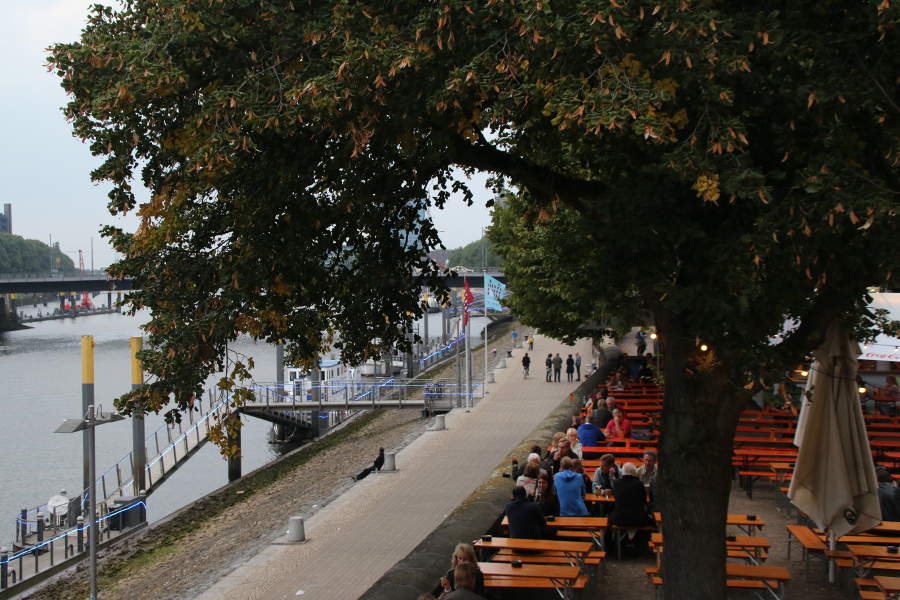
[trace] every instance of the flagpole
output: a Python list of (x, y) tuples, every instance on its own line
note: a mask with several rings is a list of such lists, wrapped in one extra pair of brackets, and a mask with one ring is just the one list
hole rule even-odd
[(466, 387), (466, 412), (470, 412), (471, 407), (472, 391), (471, 366), (470, 326), (470, 320), (466, 318), (465, 331), (465, 346), (466, 350), (465, 357)]
[(484, 365), (482, 389), (482, 400), (488, 392), (487, 392), (486, 388), (488, 369), (488, 325), (487, 304), (485, 304), (484, 311), (484, 317), (485, 321), (484, 328)]
[(485, 257), (487, 256), (487, 247), (484, 242), (484, 226), (481, 229), (481, 287), (484, 294), (484, 373), (481, 374), (481, 398), (483, 401), (486, 394), (487, 396), (487, 326), (488, 322), (487, 317), (487, 261)]

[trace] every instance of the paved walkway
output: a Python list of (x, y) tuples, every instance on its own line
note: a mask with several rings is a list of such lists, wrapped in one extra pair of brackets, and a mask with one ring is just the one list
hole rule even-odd
[(447, 431), (426, 433), (397, 454), (397, 473), (372, 474), (305, 522), (308, 543), (301, 545), (272, 545), (242, 565), (200, 596), (200, 600), (238, 600), (311, 598), (317, 600), (358, 598), (397, 562), (406, 556), (485, 480), (491, 477), (498, 464), (508, 459), (511, 448), (517, 446), (579, 383), (545, 383), (542, 355), (559, 352), (562, 357), (580, 351), (584, 366), (591, 363), (590, 341), (582, 339), (573, 347), (536, 335), (530, 378), (523, 380), (520, 360), (525, 350), (515, 350), (506, 370), (496, 370), (496, 384), (489, 384), (487, 397), (468, 413), (459, 409), (447, 414)]

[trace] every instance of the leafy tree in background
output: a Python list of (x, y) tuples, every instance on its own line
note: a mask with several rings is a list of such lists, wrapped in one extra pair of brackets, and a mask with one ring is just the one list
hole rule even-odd
[(37, 240), (26, 240), (20, 236), (0, 233), (0, 272), (9, 273), (47, 273), (50, 268), (52, 258), (53, 269), (63, 271), (74, 271), (75, 267), (72, 259), (65, 255), (57, 248), (53, 248)]
[[(505, 257), (521, 310), (529, 321), (559, 324), (552, 332), (570, 337), (585, 320), (648, 315), (664, 339), (667, 384), (661, 448), (666, 598), (724, 599), (724, 529), (734, 425), (757, 376), (813, 348), (828, 323), (840, 317), (853, 327), (865, 327), (865, 286), (892, 278), (898, 192), (898, 6), (885, 0), (733, 3), (681, 0), (623, 2), (455, 0), (441, 2), (129, 0), (118, 10), (96, 6), (79, 43), (55, 45), (50, 60), (72, 98), (66, 110), (76, 133), (105, 159), (92, 176), (111, 183), (111, 211), (138, 210), (143, 222), (136, 232), (106, 231), (125, 258), (113, 270), (139, 282), (132, 306), (152, 309), (145, 366), (157, 378), (124, 406), (162, 408), (171, 394), (185, 407), (208, 373), (221, 366), (224, 345), (242, 331), (269, 341), (287, 341), (292, 360), (312, 360), (336, 332), (348, 361), (375, 354), (373, 339), (399, 341), (413, 314), (420, 315), (419, 285), (438, 286), (436, 267), (420, 257), (439, 240), (419, 210), (467, 187), (454, 169), (488, 171), (520, 192), (491, 234)], [(775, 350), (767, 343), (787, 316), (802, 324)], [(153, 198), (137, 207), (130, 187), (138, 169)], [(698, 338), (711, 345), (709, 353), (697, 350)]]
[(464, 266), (478, 270), (480, 270), (483, 264), (488, 268), (495, 267), (502, 267), (502, 260), (496, 252), (488, 239), (483, 241), (479, 239), (450, 252), (448, 260), (449, 267)]

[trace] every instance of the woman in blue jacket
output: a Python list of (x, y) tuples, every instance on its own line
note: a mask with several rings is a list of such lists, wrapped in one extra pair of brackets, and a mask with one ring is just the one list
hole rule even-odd
[(560, 465), (561, 470), (554, 476), (554, 484), (560, 507), (560, 516), (585, 516), (589, 514), (584, 501), (585, 488), (583, 475), (572, 470), (574, 461), (567, 456), (562, 458)]

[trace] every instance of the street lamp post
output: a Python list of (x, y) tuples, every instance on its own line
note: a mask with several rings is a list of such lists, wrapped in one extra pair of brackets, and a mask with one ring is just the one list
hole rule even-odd
[(89, 489), (89, 558), (90, 600), (97, 600), (97, 567), (96, 563), (97, 553), (96, 480), (95, 439), (95, 428), (100, 425), (125, 419), (120, 415), (113, 413), (103, 413), (101, 409), (95, 412), (94, 404), (88, 406), (87, 412), (83, 419), (67, 419), (56, 429), (54, 433), (72, 433), (80, 431), (87, 431), (88, 435), (89, 463), (89, 474), (90, 478)]

